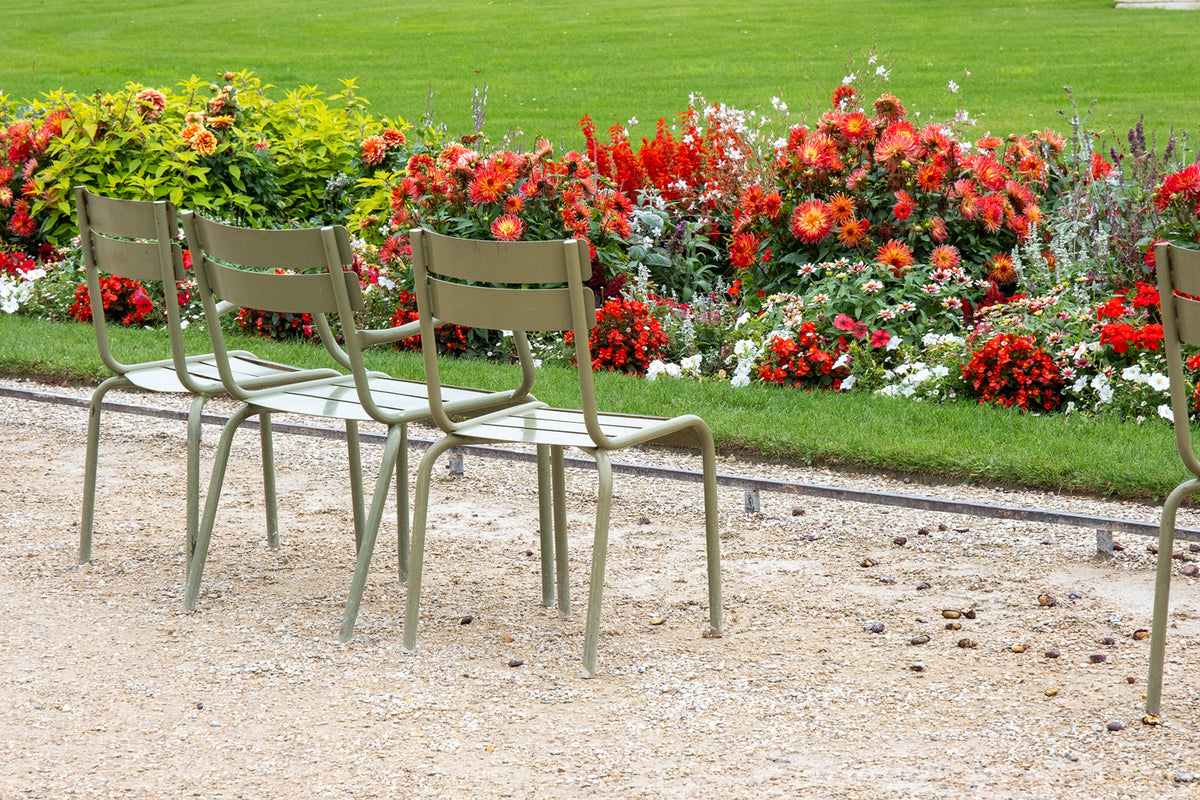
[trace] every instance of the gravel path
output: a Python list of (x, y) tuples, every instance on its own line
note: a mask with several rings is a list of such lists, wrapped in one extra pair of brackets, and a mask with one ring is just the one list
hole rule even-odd
[[(723, 639), (704, 638), (707, 616), (698, 486), (617, 475), (598, 678), (579, 678), (594, 472), (568, 471), (574, 619), (564, 621), (540, 606), (534, 485), (530, 464), (469, 457), (462, 478), (441, 471), (432, 508), (418, 654), (399, 652), (404, 589), (396, 582), (386, 523), (353, 642), (338, 645), (335, 637), (354, 562), (344, 452), (338, 442), (286, 435), (276, 437), (283, 546), (265, 546), (256, 439), (240, 435), (196, 614), (182, 613), (183, 423), (117, 414), (106, 416), (94, 560), (76, 565), (85, 409), (0, 398), (0, 741), (0, 798), (131, 797), (281, 798), (506, 797), (754, 798), (1199, 797), (1200, 597), (1195, 583), (1177, 563), (1162, 726), (1140, 724), (1149, 644), (1133, 634), (1149, 626), (1154, 561), (1143, 536), (1117, 536), (1126, 547), (1111, 561), (1096, 560), (1094, 531), (768, 494), (761, 514), (746, 514), (741, 490), (722, 489), (722, 539), (728, 630)], [(929, 485), (724, 459), (721, 472), (1136, 519), (1155, 519), (1157, 507), (963, 485)], [(647, 450), (623, 460), (696, 467), (695, 460)], [(181, 400), (113, 395), (113, 399), (184, 409)], [(0, 384), (85, 396), (86, 391), (8, 381)], [(206, 466), (216, 430), (206, 426)], [(1193, 511), (1180, 524), (1200, 528)]]

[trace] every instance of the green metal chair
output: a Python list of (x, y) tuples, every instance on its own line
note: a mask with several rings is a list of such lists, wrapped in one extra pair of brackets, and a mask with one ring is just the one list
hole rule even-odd
[[(551, 463), (550, 487), (539, 474), (539, 496), (552, 492), (554, 540), (560, 618), (570, 616), (563, 450), (571, 445), (594, 457), (600, 475), (583, 658), (583, 675), (590, 678), (595, 671), (612, 491), (611, 451), (647, 443), (698, 446), (703, 464), (707, 572), (711, 632), (719, 634), (723, 627), (718, 529), (717, 489), (714, 440), (705, 421), (693, 415), (664, 418), (600, 413), (597, 408), (587, 334), (596, 322), (594, 295), (584, 284), (591, 274), (588, 244), (578, 240), (543, 242), (501, 242), (458, 239), (416, 229), (411, 234), (423, 352), (431, 417), (445, 435), (433, 444), (422, 459), (417, 476), (403, 641), (404, 651), (415, 652), (426, 525), (432, 466), (440, 454), (453, 447), (476, 443), (525, 443), (539, 446), (539, 464), (548, 446)], [(484, 329), (511, 330), (522, 369), (522, 384), (504, 397), (517, 405), (493, 413), (475, 414), (441, 388), (433, 330), (434, 320)], [(526, 332), (574, 331), (581, 409), (554, 409), (530, 396), (535, 368)]]
[(1180, 344), (1200, 346), (1200, 274), (1200, 251), (1163, 243), (1155, 246), (1155, 259), (1170, 390), (1170, 398), (1177, 451), (1184, 465), (1194, 477), (1178, 485), (1166, 498), (1161, 516), (1157, 563), (1146, 710), (1149, 715), (1158, 716), (1160, 711), (1165, 643), (1176, 517), (1179, 506), (1185, 498), (1200, 491), (1200, 460), (1193, 444), (1191, 422), (1191, 399), (1187, 390), (1187, 377), (1180, 350)]
[[(339, 638), (346, 642), (352, 634), (392, 476), (397, 490), (398, 570), (401, 582), (406, 579), (409, 525), (408, 511), (407, 422), (430, 418), (425, 382), (396, 379), (366, 368), (362, 352), (369, 346), (394, 342), (417, 334), (418, 323), (387, 329), (360, 329), (356, 320), (365, 305), (357, 274), (346, 269), (354, 260), (347, 233), (343, 227), (279, 231), (247, 229), (216, 223), (187, 210), (181, 214), (191, 250), (200, 295), (220, 376), (230, 394), (247, 404), (228, 421), (220, 438), (185, 594), (185, 610), (195, 609), (233, 437), (239, 424), (248, 416), (282, 412), (344, 421), (347, 431), (358, 560)], [(221, 302), (268, 311), (308, 312), (322, 329), (328, 329), (327, 315), (337, 314), (344, 343), (339, 359), (351, 372), (275, 389), (248, 389), (235, 379), (218, 317), (218, 297)], [(361, 463), (357, 440), (358, 423), (374, 421), (387, 425), (387, 438), (370, 509), (365, 521)], [(441, 391), (468, 410), (494, 409), (508, 402), (503, 395), (444, 386)], [(277, 274), (273, 270), (286, 265), (298, 274)]]
[[(91, 560), (102, 406), (105, 395), (113, 389), (136, 389), (168, 393), (190, 393), (193, 397), (188, 417), (186, 494), (187, 532), (186, 553), (191, 554), (198, 526), (201, 417), (205, 403), (212, 397), (225, 394), (212, 353), (187, 355), (183, 338), (177, 283), (185, 278), (175, 207), (169, 202), (134, 201), (103, 197), (78, 186), (74, 191), (82, 252), (97, 347), (103, 364), (115, 374), (101, 383), (92, 394), (89, 409), (79, 555), (80, 564)], [(164, 360), (137, 362), (121, 361), (110, 346), (100, 284), (101, 275), (116, 276), (162, 286), (161, 301), (166, 314), (172, 357)], [(336, 372), (332, 370), (314, 372), (263, 360), (246, 350), (228, 353), (232, 379), (252, 385), (267, 385), (306, 379)], [(264, 417), (261, 430), (268, 536), (271, 547), (279, 544), (275, 510), (274, 473), (270, 420)]]

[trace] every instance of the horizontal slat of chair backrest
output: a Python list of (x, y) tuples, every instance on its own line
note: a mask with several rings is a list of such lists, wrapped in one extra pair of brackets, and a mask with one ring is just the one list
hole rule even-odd
[[(152, 240), (157, 239), (158, 233), (153, 214), (147, 213), (147, 206), (151, 205), (150, 201), (125, 200), (99, 196), (89, 192), (86, 203), (89, 224), (93, 230), (111, 237)], [(168, 207), (168, 235), (177, 238), (177, 226), (174, 207), (162, 200)]]
[[(204, 243), (204, 251), (211, 258), (228, 263), (248, 266), (258, 269), (284, 269), (299, 271), (325, 268), (327, 264), (321, 229), (285, 230), (250, 229), (218, 225), (196, 214), (195, 221)], [(338, 226), (333, 229), (347, 266), (352, 259), (348, 235), (343, 227)]]
[[(134, 241), (108, 238), (93, 232), (91, 239), (91, 248), (98, 270), (104, 273), (140, 281), (161, 281), (163, 277), (159, 242)], [(179, 266), (182, 262), (182, 256), (179, 244), (171, 242), (172, 261)]]
[[(217, 298), (245, 307), (274, 312), (336, 314), (338, 309), (330, 276), (325, 273), (285, 274), (254, 272), (229, 266), (205, 258), (206, 273), (212, 290)], [(342, 272), (353, 311), (360, 311), (364, 306), (363, 297), (357, 275), (350, 271)]]
[[(564, 271), (564, 245), (562, 241), (503, 242), (461, 239), (446, 236), (427, 231), (424, 235), (428, 263), (436, 275), (463, 281), (483, 282), (497, 284), (538, 284), (567, 283)], [(584, 282), (592, 276), (587, 243), (580, 240), (576, 244), (580, 251), (581, 277)]]
[[(431, 314), (441, 321), (470, 327), (497, 330), (523, 330), (528, 332), (565, 331), (573, 328), (569, 290), (565, 288), (504, 288), (459, 284), (430, 279), (428, 283)], [(584, 288), (588, 303), (594, 304), (591, 289)]]
[(1187, 344), (1200, 345), (1200, 302), (1191, 298), (1200, 297), (1200, 251), (1171, 246), (1169, 250), (1170, 278), (1172, 288), (1175, 294), (1173, 304), (1180, 341)]

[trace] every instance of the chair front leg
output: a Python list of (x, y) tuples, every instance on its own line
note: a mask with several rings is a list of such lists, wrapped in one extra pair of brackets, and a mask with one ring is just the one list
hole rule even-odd
[(195, 609), (214, 524), (234, 436), (238, 428), (244, 420), (259, 412), (253, 406), (244, 406), (232, 415), (224, 427), (219, 443), (211, 475), (203, 516), (197, 533), (195, 550), (188, 562), (188, 570), (184, 604), (184, 610), (190, 612)]
[(542, 605), (548, 608), (555, 604), (555, 585), (554, 558), (555, 548), (553, 536), (552, 481), (550, 471), (550, 461), (549, 446), (540, 444), (536, 447), (537, 461), (538, 494), (539, 512), (539, 542), (541, 566), (542, 594)]
[(268, 412), (264, 412), (259, 415), (263, 474), (264, 496), (266, 506), (267, 540), (270, 548), (277, 550), (280, 544), (279, 534), (277, 496), (271, 416)]
[(186, 473), (185, 481), (186, 489), (186, 523), (185, 564), (189, 563), (194, 550), (199, 521), (199, 490), (201, 457), (200, 452), (202, 433), (202, 413), (208, 398), (197, 394), (191, 401), (187, 420)]
[(715, 446), (710, 429), (705, 425), (696, 427), (701, 441), (705, 515), (706, 543), (706, 559), (710, 620), (710, 635), (720, 636), (724, 629), (719, 529), (719, 512), (716, 471)]
[(551, 457), (553, 496), (554, 552), (558, 593), (558, 615), (560, 619), (569, 619), (571, 615), (571, 604), (567, 520), (565, 494), (564, 447), (556, 445), (551, 447)]
[(363, 532), (363, 519), (365, 515), (365, 501), (363, 495), (363, 482), (361, 464), (361, 453), (357, 421), (347, 419), (345, 424), (354, 521), (355, 547), (357, 553), (361, 548)]
[(426, 452), (418, 468), (415, 490), (406, 603), (403, 633), (402, 652), (410, 654), (416, 652), (416, 640), (419, 611), (419, 602), (423, 565), (423, 555), (432, 471), (435, 462), (440, 455), (459, 443), (456, 437), (448, 435), (435, 442)]
[(373, 551), (389, 490), (403, 439), (403, 426), (391, 425), (389, 431), (369, 513), (358, 550), (356, 567), (339, 634), (339, 641), (346, 642), (352, 638), (358, 612), (368, 575)]
[(400, 439), (395, 471), (397, 514), (397, 565), (399, 583), (407, 583), (408, 569), (410, 529), (410, 518), (409, 513), (410, 499), (408, 475), (408, 437), (407, 424), (403, 423), (399, 425)]
[(612, 496), (612, 473), (611, 464), (607, 451), (600, 450), (593, 453), (596, 460), (599, 477), (598, 497), (586, 623), (582, 674), (584, 678), (591, 678), (595, 673), (604, 580)]
[(1200, 480), (1193, 479), (1180, 485), (1170, 493), (1165, 501), (1161, 517), (1157, 559), (1155, 593), (1151, 634), (1151, 643), (1146, 698), (1146, 713), (1157, 717), (1160, 712), (1165, 650), (1165, 639), (1168, 611), (1175, 523), (1178, 508), (1185, 497), (1200, 491)]

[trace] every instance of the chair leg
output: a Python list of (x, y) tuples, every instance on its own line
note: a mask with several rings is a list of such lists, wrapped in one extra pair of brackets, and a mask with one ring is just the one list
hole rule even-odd
[(369, 571), (372, 555), (393, 475), (398, 459), (403, 438), (403, 426), (390, 425), (384, 452), (377, 479), (369, 514), (358, 551), (356, 568), (349, 593), (339, 634), (339, 641), (347, 643), (353, 636), (353, 631)]
[(397, 506), (397, 562), (399, 583), (407, 583), (410, 533), (410, 519), (409, 514), (410, 498), (408, 476), (408, 439), (407, 424), (399, 424), (400, 434), (399, 448), (395, 468), (395, 475)]
[(432, 470), (435, 462), (442, 453), (459, 444), (459, 440), (450, 434), (435, 442), (427, 451), (418, 467), (415, 491), (406, 603), (403, 633), (402, 652), (410, 654), (415, 652), (423, 562), (423, 555)]
[(556, 576), (556, 582), (558, 590), (558, 615), (560, 619), (569, 619), (571, 615), (571, 604), (567, 520), (565, 493), (564, 450), (563, 446), (551, 446), (551, 455), (553, 490), (553, 503)]
[(187, 582), (185, 591), (184, 610), (191, 613), (195, 608), (223, 483), (224, 476), (228, 464), (233, 438), (238, 428), (244, 420), (259, 412), (251, 406), (244, 406), (232, 415), (222, 431), (211, 475), (209, 488), (205, 503), (204, 514), (197, 533), (195, 550), (188, 562)]
[(603, 590), (613, 486), (611, 464), (607, 451), (594, 451), (599, 477), (596, 518), (584, 645), (582, 677), (589, 678), (595, 674)]
[(357, 553), (361, 547), (363, 532), (363, 521), (365, 514), (365, 501), (363, 495), (363, 484), (361, 462), (361, 453), (358, 432), (358, 423), (353, 420), (346, 420), (347, 447), (354, 519), (355, 547)]
[(1191, 480), (1180, 485), (1170, 493), (1164, 503), (1160, 524), (1150, 654), (1146, 698), (1146, 713), (1157, 717), (1160, 712), (1165, 649), (1165, 639), (1168, 610), (1175, 522), (1178, 507), (1186, 496), (1200, 491), (1200, 480)]
[(84, 488), (80, 528), (79, 563), (84, 564), (90, 562), (93, 533), (95, 500), (97, 477), (99, 441), (103, 398), (108, 391), (119, 386), (131, 385), (121, 376), (114, 376), (102, 382), (92, 394), (89, 409), (84, 476)]
[(724, 629), (719, 528), (719, 514), (716, 471), (715, 446), (710, 429), (704, 424), (702, 429), (698, 429), (701, 445), (704, 492), (706, 542), (706, 561), (711, 635), (720, 636)]
[(539, 540), (541, 564), (542, 596), (542, 606), (551, 607), (555, 602), (554, 544), (553, 533), (552, 485), (550, 470), (549, 445), (537, 445), (537, 456), (538, 497), (539, 507)]
[(194, 551), (199, 519), (200, 448), (202, 433), (202, 414), (207, 398), (200, 395), (192, 397), (187, 422), (186, 503), (186, 524), (185, 563), (189, 563)]
[(271, 415), (266, 412), (259, 414), (264, 494), (266, 507), (267, 539), (269, 547), (277, 550), (280, 544), (279, 533), (276, 482)]

